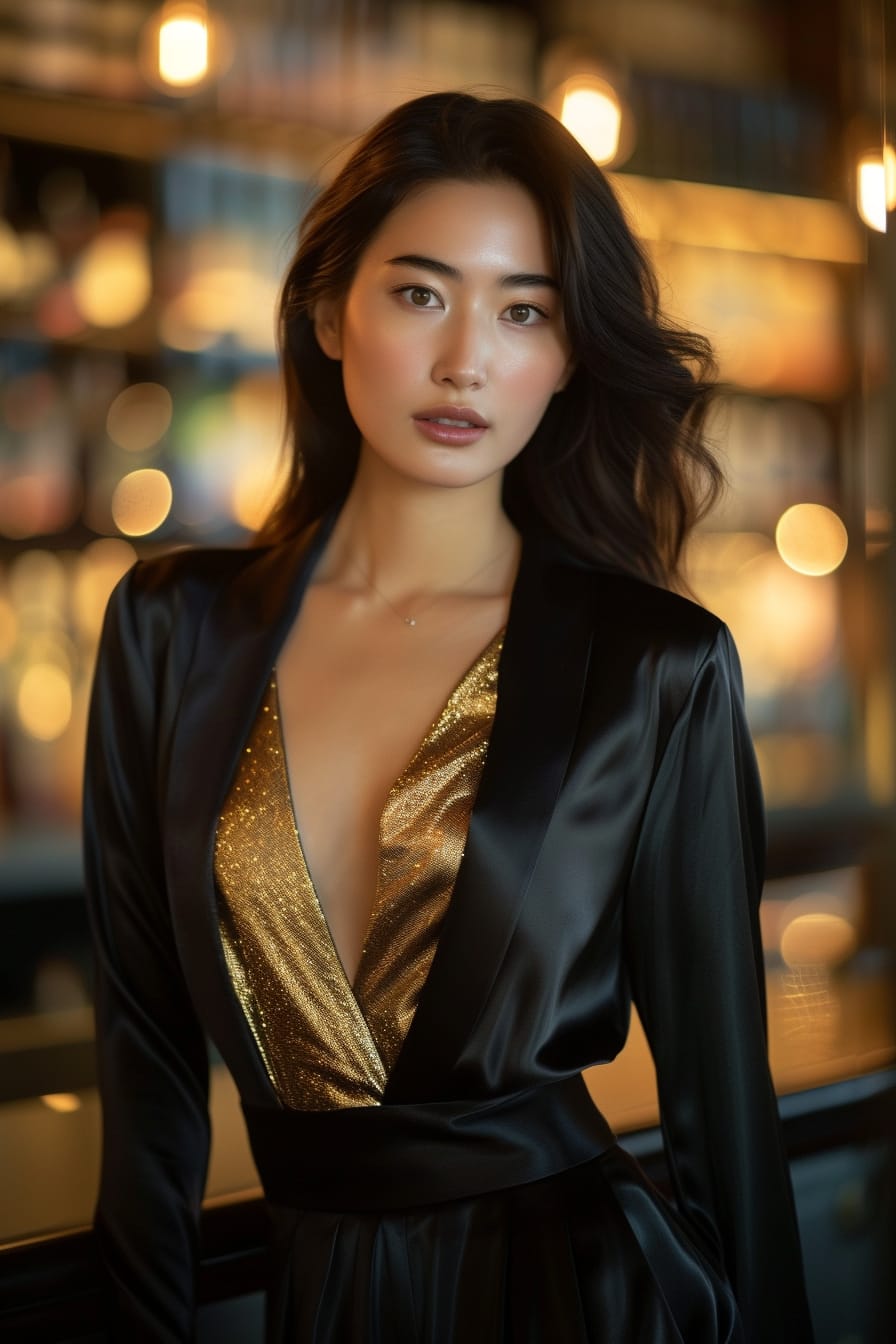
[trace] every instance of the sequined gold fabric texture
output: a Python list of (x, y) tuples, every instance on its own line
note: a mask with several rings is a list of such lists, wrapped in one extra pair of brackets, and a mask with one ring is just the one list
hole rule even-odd
[(309, 874), (296, 827), (285, 761), (275, 672), (271, 677), (219, 819), (214, 857), (221, 937), (229, 973), (276, 1092), (284, 1105), (297, 1109), (320, 1110), (379, 1104), (412, 1019), (433, 958), (463, 852), (470, 816), (486, 754), (495, 705), (502, 630), (468, 669), (388, 795), (380, 821), (380, 857), (377, 891), (354, 987), (347, 980)]

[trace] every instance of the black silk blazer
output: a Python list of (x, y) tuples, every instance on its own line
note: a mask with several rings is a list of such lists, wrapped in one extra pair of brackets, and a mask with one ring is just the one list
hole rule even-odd
[[(811, 1338), (788, 1173), (767, 1065), (763, 966), (757, 914), (764, 843), (764, 817), (733, 644), (720, 620), (681, 597), (634, 579), (571, 564), (544, 541), (527, 538), (509, 612), (492, 734), (462, 862), (428, 979), (385, 1096), (385, 1104), (491, 1097), (562, 1077), (615, 1056), (624, 1043), (634, 997), (655, 1058), (666, 1152), (677, 1204), (703, 1244), (713, 1247), (733, 1285), (750, 1340), (791, 1344)], [(115, 1290), (140, 1319), (189, 1338), (197, 1259), (197, 1223), (208, 1153), (206, 1037), (215, 1041), (248, 1107), (279, 1105), (228, 974), (220, 941), (213, 877), (213, 844), (217, 819), (262, 694), (328, 527), (299, 541), (256, 550), (187, 550), (134, 566), (110, 599), (96, 672), (89, 725), (84, 817), (86, 879), (97, 954), (97, 1022), (104, 1118), (104, 1164), (96, 1227)]]

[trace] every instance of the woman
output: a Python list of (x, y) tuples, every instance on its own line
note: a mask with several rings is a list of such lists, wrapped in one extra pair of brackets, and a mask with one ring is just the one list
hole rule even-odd
[[(98, 957), (97, 997), (105, 1139), (97, 1228), (122, 1339), (184, 1340), (192, 1333), (199, 1207), (207, 1162), (206, 1035), (234, 1073), (275, 1228), (268, 1339), (359, 1342), (806, 1341), (810, 1336), (790, 1188), (766, 1061), (762, 961), (757, 918), (764, 822), (733, 647), (721, 622), (671, 589), (684, 536), (718, 481), (699, 433), (710, 390), (706, 344), (659, 318), (654, 283), (603, 176), (561, 126), (533, 105), (448, 94), (420, 98), (385, 117), (310, 211), (283, 293), (280, 328), (294, 446), (292, 475), (254, 550), (182, 552), (135, 567), (112, 596), (98, 665), (90, 726), (85, 817), (87, 870)], [(579, 1075), (622, 1048), (634, 997), (655, 1057), (674, 1209), (619, 1147)]]

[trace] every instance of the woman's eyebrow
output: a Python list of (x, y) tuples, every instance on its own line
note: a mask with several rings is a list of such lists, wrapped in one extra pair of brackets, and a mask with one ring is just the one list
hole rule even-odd
[[(391, 266), (410, 266), (431, 271), (455, 280), (463, 279), (461, 270), (443, 261), (417, 254), (406, 254), (388, 259), (387, 264)], [(499, 282), (502, 287), (545, 287), (559, 291), (559, 286), (553, 278), (545, 274), (524, 272), (503, 276)]]

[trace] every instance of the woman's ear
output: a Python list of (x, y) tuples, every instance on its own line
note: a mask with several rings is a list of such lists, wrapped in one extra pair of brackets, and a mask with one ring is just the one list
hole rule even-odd
[(339, 360), (342, 354), (341, 333), (341, 306), (335, 298), (323, 298), (316, 302), (313, 313), (313, 321), (316, 338), (321, 349), (330, 359)]

